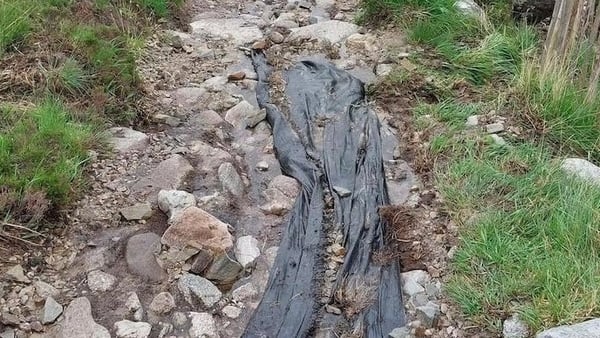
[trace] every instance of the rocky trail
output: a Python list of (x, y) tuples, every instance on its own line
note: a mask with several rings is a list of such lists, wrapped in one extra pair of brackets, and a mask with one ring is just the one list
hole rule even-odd
[[(352, 23), (359, 5), (354, 1), (199, 1), (190, 5), (189, 31), (157, 31), (140, 63), (148, 98), (144, 105), (152, 119), (152, 128), (143, 131), (120, 127), (108, 130), (115, 153), (96, 153), (88, 173), (92, 182), (85, 196), (66, 214), (70, 224), (49, 240), (51, 245), (8, 257), (0, 263), (8, 269), (0, 286), (0, 337), (97, 337), (241, 337), (251, 323), (267, 287), (284, 231), (302, 187), (294, 178), (284, 175), (275, 151), (272, 129), (257, 99), (258, 76), (249, 53), (254, 50), (265, 54), (274, 71), (269, 83), (273, 102), (284, 108), (288, 102), (284, 72), (306, 57), (335, 65), (366, 83), (375, 83), (403, 61), (409, 49), (397, 32), (369, 31)], [(407, 324), (384, 334), (393, 337), (473, 337), (468, 324), (460, 321), (442, 295), (444, 275), (456, 228), (440, 210), (439, 196), (434, 188), (423, 182), (399, 154), (400, 142), (410, 136), (398, 118), (376, 102), (370, 105), (380, 121), (381, 149), (390, 203), (395, 206), (385, 212), (403, 228), (395, 229), (402, 251), (373, 253), (373, 260), (402, 259), (402, 287)], [(335, 204), (352, 192), (342, 187), (324, 185), (324, 229), (318, 254), (323, 266), (315, 301), (319, 315), (310, 323), (309, 337), (361, 337), (361, 324), (340, 325), (339, 317), (351, 319), (372, 303), (368, 289), (379, 285), (357, 285), (340, 298), (332, 294), (336, 278), (347, 254), (342, 230), (331, 222)], [(261, 337), (250, 330), (245, 337)]]

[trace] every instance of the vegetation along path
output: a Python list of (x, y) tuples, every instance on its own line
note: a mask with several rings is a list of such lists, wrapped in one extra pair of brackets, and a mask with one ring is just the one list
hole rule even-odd
[[(0, 337), (260, 337), (290, 337), (288, 320), (298, 320), (298, 337), (600, 337), (599, 277), (600, 169), (593, 164), (600, 162), (598, 24), (596, 1), (340, 0), (181, 0), (0, 0), (0, 287)], [(333, 89), (356, 78), (362, 80), (368, 101), (346, 107), (343, 112), (373, 111), (368, 120), (348, 119), (349, 130), (327, 132), (338, 121), (336, 115), (309, 115), (310, 109), (338, 101)], [(306, 150), (301, 159), (279, 153), (281, 145), (265, 109), (264, 94), (294, 122), (290, 125)], [(345, 167), (320, 158), (330, 150), (320, 144), (349, 144), (341, 159), (370, 157), (345, 178)], [(320, 224), (317, 238), (286, 238), (286, 224)], [(295, 76), (313, 84), (339, 76), (330, 91), (312, 97), (300, 84), (291, 81)], [(397, 323), (400, 327), (372, 330), (366, 311), (372, 307), (392, 309), (380, 322)], [(307, 183), (285, 175), (295, 166), (313, 166), (315, 175), (309, 182), (314, 199), (307, 198)], [(307, 73), (330, 68), (297, 68), (298, 61), (309, 59), (337, 67), (313, 82)], [(356, 247), (372, 248), (357, 274), (347, 272)], [(399, 262), (402, 299), (380, 296), (389, 286)], [(346, 204), (376, 206), (375, 213), (339, 215)], [(289, 296), (289, 306), (265, 303), (283, 289), (303, 291)], [(273, 311), (289, 311), (300, 298), (312, 307), (300, 318)], [(297, 280), (297, 271), (309, 271), (311, 285), (277, 285), (278, 281)], [(363, 226), (365, 246), (346, 228), (347, 224)], [(301, 264), (310, 257), (311, 269), (277, 254), (295, 251)], [(306, 114), (298, 119), (298, 92), (306, 102)], [(366, 199), (374, 189), (388, 205)], [(268, 62), (269, 78), (255, 63)], [(313, 218), (297, 220), (292, 216), (306, 214)], [(381, 279), (366, 278), (382, 270)]]

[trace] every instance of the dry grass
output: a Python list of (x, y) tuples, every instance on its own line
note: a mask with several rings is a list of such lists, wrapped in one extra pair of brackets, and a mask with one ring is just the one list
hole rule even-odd
[(363, 278), (355, 277), (356, 278), (347, 279), (342, 282), (340, 287), (336, 291), (334, 296), (337, 303), (340, 304), (346, 316), (350, 318), (362, 312), (375, 302), (377, 295), (377, 285), (375, 281)]

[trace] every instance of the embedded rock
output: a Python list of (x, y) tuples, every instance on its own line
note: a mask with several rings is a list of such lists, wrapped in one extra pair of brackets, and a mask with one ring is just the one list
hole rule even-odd
[(335, 44), (341, 42), (349, 36), (357, 32), (358, 32), (358, 26), (354, 24), (342, 21), (334, 20), (329, 20), (298, 28), (291, 29), (291, 34), (287, 37), (287, 41), (296, 43), (308, 40), (316, 40)]
[(57, 337), (82, 338), (111, 338), (109, 331), (104, 327), (95, 322), (92, 316), (91, 305), (88, 299), (84, 297), (73, 299), (64, 312), (64, 319), (59, 327)]
[(115, 150), (120, 153), (127, 153), (132, 151), (141, 150), (148, 146), (149, 142), (149, 137), (145, 134), (141, 132), (128, 128), (122, 127), (115, 127), (111, 128), (107, 131), (109, 135), (108, 142), (113, 148)]
[(188, 303), (193, 305), (193, 299), (192, 295), (199, 299), (205, 307), (211, 307), (221, 299), (222, 295), (221, 291), (213, 284), (208, 280), (202, 277), (187, 273), (185, 273), (179, 278), (178, 287), (184, 296), (185, 299)]
[(159, 253), (161, 249), (161, 245), (160, 243), (161, 237), (153, 233), (143, 233), (132, 236), (127, 242), (125, 257), (129, 271), (134, 274), (148, 279), (152, 281), (160, 281), (166, 278), (166, 274), (157, 262), (155, 255)]

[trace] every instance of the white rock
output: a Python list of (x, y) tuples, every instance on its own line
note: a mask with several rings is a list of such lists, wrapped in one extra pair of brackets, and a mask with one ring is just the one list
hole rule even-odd
[(98, 270), (94, 270), (89, 272), (87, 276), (87, 283), (90, 290), (100, 292), (105, 292), (110, 290), (113, 288), (117, 281), (116, 277), (102, 271)]
[(223, 314), (230, 318), (235, 319), (239, 317), (241, 313), (241, 309), (237, 307), (229, 305), (227, 306), (226, 306), (221, 310)]
[(149, 137), (145, 134), (141, 132), (129, 128), (121, 127), (114, 127), (107, 131), (109, 135), (108, 141), (115, 150), (120, 153), (125, 153), (137, 150), (141, 150), (148, 146), (149, 142)]
[(190, 338), (219, 338), (216, 325), (214, 318), (208, 313), (204, 313), (190, 312), (189, 316), (191, 320), (191, 326), (189, 332)]
[(427, 272), (423, 270), (411, 270), (413, 271), (408, 271), (401, 274), (401, 276), (403, 283), (407, 283), (409, 281), (413, 281), (419, 284), (424, 285), (431, 280), (431, 278)]
[(592, 163), (584, 159), (576, 158), (568, 158), (562, 161), (561, 166), (562, 170), (568, 174), (576, 176), (582, 180), (595, 185), (600, 185), (600, 168)]
[(260, 251), (258, 247), (258, 240), (251, 236), (243, 236), (237, 239), (234, 251), (236, 258), (241, 265), (245, 268), (252, 265), (255, 261), (260, 255)]
[(473, 115), (468, 117), (466, 122), (465, 125), (470, 126), (477, 126), (479, 122), (479, 116), (477, 115)]
[(518, 315), (514, 314), (511, 318), (506, 319), (503, 324), (503, 338), (525, 338), (529, 337), (529, 333), (528, 328), (526, 324), (520, 320)]
[(410, 332), (410, 330), (406, 327), (398, 327), (400, 328), (396, 328), (389, 333), (389, 336), (393, 338), (407, 338), (411, 337)]
[(496, 134), (491, 134), (490, 136), (496, 145), (498, 145), (503, 146), (507, 144), (506, 140), (500, 136)]
[(208, 18), (190, 23), (191, 33), (196, 36), (207, 36), (219, 39), (229, 40), (236, 45), (243, 45), (250, 44), (262, 38), (263, 36), (262, 32), (256, 25), (248, 24), (246, 20), (239, 18), (220, 19), (214, 18)]
[(48, 296), (45, 301), (45, 304), (43, 310), (43, 314), (41, 319), (41, 323), (45, 325), (53, 322), (62, 314), (63, 310), (63, 306), (55, 301), (51, 296)]
[(134, 322), (127, 320), (122, 320), (114, 324), (115, 333), (117, 338), (147, 338), (150, 334), (152, 328), (151, 324), (143, 322)]
[(549, 329), (537, 334), (535, 338), (600, 338), (600, 319), (593, 319), (581, 323), (570, 325), (566, 325), (553, 328)]
[(297, 28), (291, 30), (291, 34), (287, 37), (287, 41), (294, 42), (300, 42), (304, 40), (311, 40), (313, 39), (334, 44), (341, 42), (349, 36), (357, 32), (358, 30), (358, 26), (354, 24), (342, 21), (334, 20), (329, 20), (310, 25)]
[(377, 65), (375, 73), (376, 73), (376, 75), (383, 77), (388, 75), (392, 72), (393, 68), (393, 65), (389, 64), (380, 64), (378, 65)]
[(187, 192), (178, 190), (161, 190), (158, 194), (158, 205), (160, 209), (164, 212), (170, 217), (179, 212), (189, 207), (196, 205), (196, 201), (195, 196)]
[[(226, 112), (225, 116), (225, 120), (235, 127), (235, 128), (242, 129), (246, 127), (249, 121), (247, 119), (253, 116), (262, 116), (261, 121), (266, 116), (266, 112), (262, 111), (245, 100), (240, 102)], [(260, 122), (260, 120), (257, 122), (256, 123)]]
[(130, 313), (133, 313), (133, 318), (137, 321), (141, 321), (143, 317), (143, 310), (142, 305), (137, 294), (134, 292), (130, 292), (128, 295), (125, 305), (127, 309), (128, 309)]
[(157, 295), (153, 299), (149, 306), (149, 310), (157, 314), (164, 314), (168, 313), (176, 307), (176, 306), (174, 297), (168, 292), (162, 292)]
[(455, 6), (459, 12), (463, 13), (464, 15), (468, 15), (477, 17), (482, 18), (485, 14), (482, 8), (473, 0), (459, 0), (455, 2)]
[(331, 8), (335, 5), (335, 0), (316, 0), (316, 6), (320, 8), (327, 10)]

